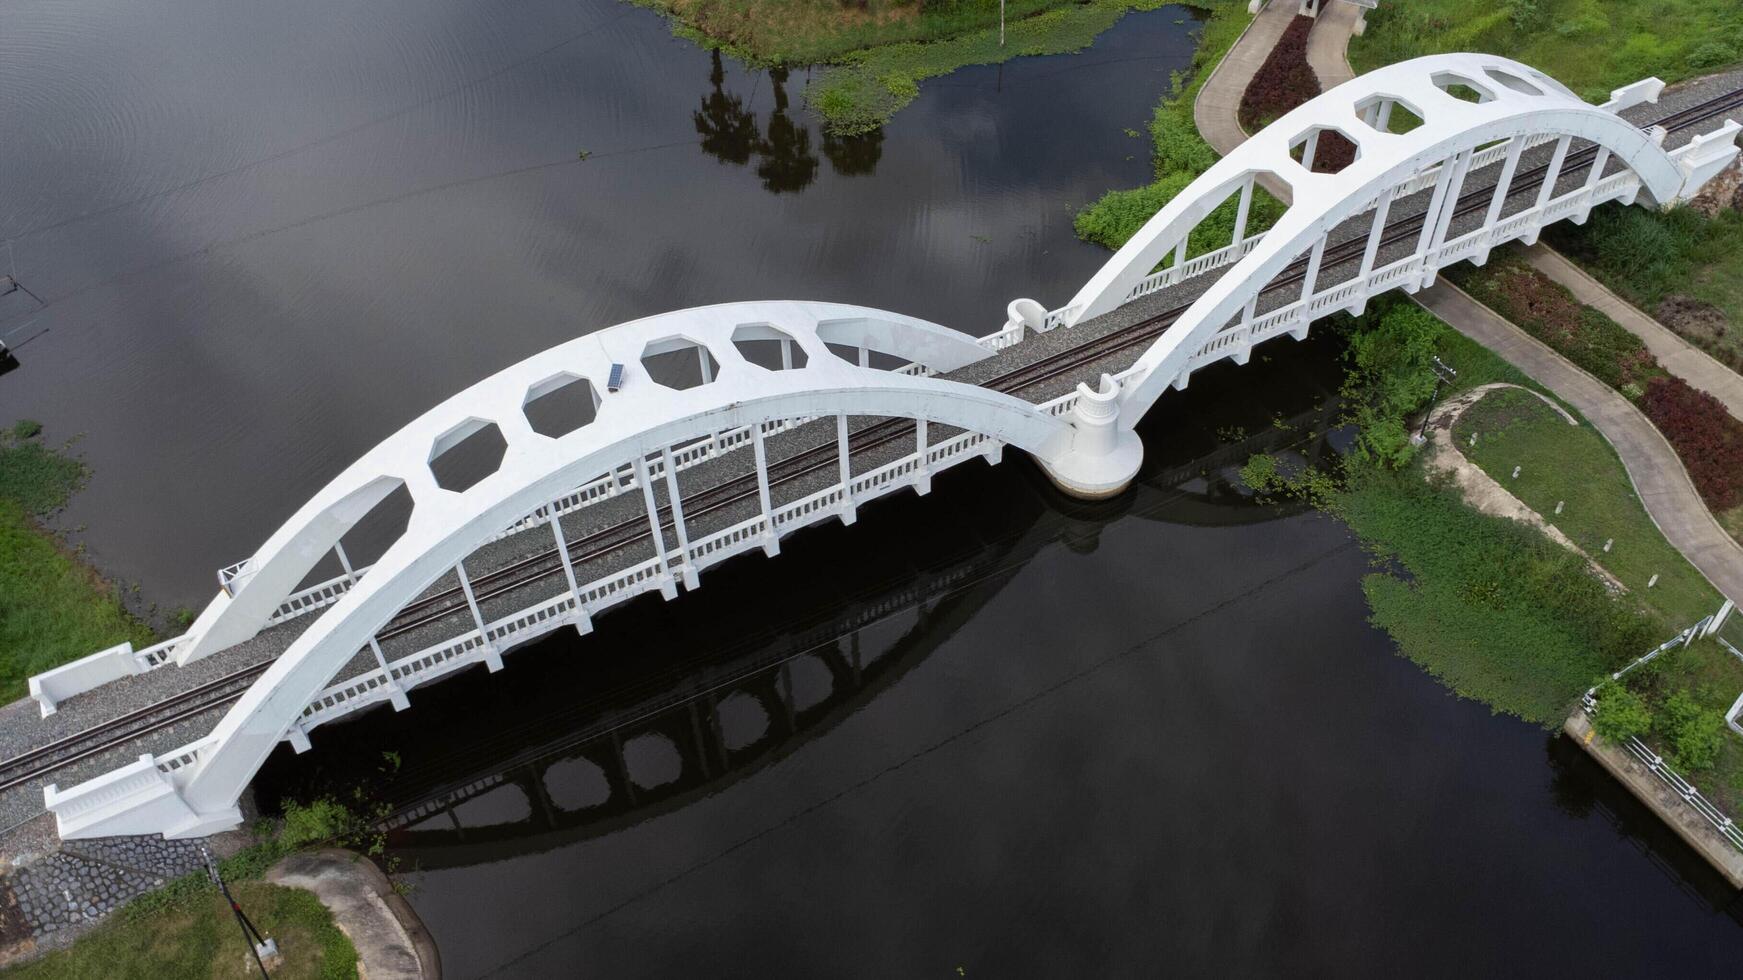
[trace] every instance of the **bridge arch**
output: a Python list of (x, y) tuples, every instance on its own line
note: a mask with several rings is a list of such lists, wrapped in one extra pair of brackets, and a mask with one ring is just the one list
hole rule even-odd
[[(1309, 101), (1254, 135), (1193, 182), (1138, 231), (1078, 292), (1058, 317), (1065, 326), (1111, 311), (1131, 299), (1170, 253), (1184, 266), (1188, 236), (1213, 210), (1238, 193), (1242, 198), (1229, 267), (1139, 359), (1122, 384), (1119, 422), (1129, 430), (1169, 385), (1182, 385), (1206, 346), (1252, 324), (1259, 294), (1287, 267), (1307, 257), (1302, 306), (1287, 331), (1300, 337), (1311, 320), (1343, 308), (1359, 311), (1370, 294), (1399, 286), (1411, 291), (1432, 284), (1436, 269), (1459, 259), (1486, 260), (1490, 247), (1513, 238), (1534, 239), (1541, 225), (1566, 216), (1581, 222), (1594, 202), (1618, 198), (1631, 202), (1642, 188), (1662, 206), (1692, 194), (1737, 151), (1717, 163), (1660, 147), (1663, 134), (1644, 131), (1615, 113), (1622, 107), (1655, 97), (1662, 84), (1653, 79), (1622, 90), (1605, 107), (1587, 104), (1549, 76), (1510, 59), (1474, 54), (1448, 54), (1415, 59), (1365, 74)], [(1507, 185), (1528, 142), (1556, 142), (1550, 173), (1557, 172), (1572, 141), (1590, 142), (1599, 151), (1593, 179), (1563, 199), (1583, 194), (1574, 206), (1552, 215), (1547, 193), (1529, 217), (1499, 228), (1500, 202), (1486, 214), (1484, 241), (1449, 254), (1444, 246), (1458, 187), (1480, 152), (1490, 162), (1505, 161), (1500, 184)], [(1327, 302), (1308, 304), (1327, 237), (1342, 222), (1373, 209), (1381, 226), (1393, 197), (1433, 188), (1414, 265), (1385, 283), (1367, 283)], [(1283, 215), (1264, 236), (1242, 239), (1248, 202), (1257, 181), (1281, 182), (1293, 198)], [(1326, 173), (1315, 169), (1314, 150), (1327, 131), (1353, 143), (1353, 159)], [(1387, 131), (1386, 120), (1395, 105), (1420, 115), (1423, 123), (1403, 133)], [(1629, 179), (1596, 187), (1608, 160), (1621, 161)], [(1375, 258), (1371, 247), (1363, 268), (1371, 273)], [(1228, 338), (1249, 345), (1255, 337)]]
[[(235, 799), (267, 756), (327, 684), (396, 613), (496, 534), (592, 478), (631, 466), (647, 481), (647, 459), (672, 447), (743, 429), (799, 418), (878, 416), (924, 420), (983, 435), (1046, 460), (1062, 457), (1072, 442), (1071, 424), (1020, 399), (979, 386), (923, 376), (929, 369), (952, 370), (991, 353), (956, 331), (895, 314), (834, 304), (777, 302), (728, 304), (666, 314), (592, 333), (514, 365), (437, 406), (364, 455), (301, 508), (252, 558), (234, 594), (221, 593), (189, 631), (199, 637), (179, 650), (191, 660), (251, 636), (268, 622), (272, 610), (371, 503), (402, 484), (410, 490), (414, 507), (405, 531), (339, 600), (321, 612), (238, 701), (203, 743), (180, 795), (190, 810), (180, 832), (231, 821)], [(601, 396), (594, 421), (556, 439), (533, 431), (521, 410), (529, 395), (562, 374), (603, 384), (616, 364), (623, 368), (621, 389)], [(437, 486), (428, 466), (433, 455), (482, 423), (498, 424), (508, 445), (498, 469), (460, 493)], [(712, 378), (682, 390), (654, 382), (640, 365), (642, 351), (676, 349), (694, 344), (718, 362)], [(744, 359), (731, 339), (748, 323), (760, 339), (787, 338), (805, 350), (805, 366), (775, 371)], [(915, 360), (920, 367), (888, 372), (848, 362), (825, 345), (869, 347)]]

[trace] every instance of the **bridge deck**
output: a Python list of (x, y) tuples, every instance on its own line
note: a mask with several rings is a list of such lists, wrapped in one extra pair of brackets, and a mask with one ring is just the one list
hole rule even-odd
[[(311, 614), (266, 629), (252, 639), (185, 667), (168, 666), (64, 700), (55, 716), (38, 718), (35, 704), (27, 701), (0, 708), (0, 755), (9, 758), (150, 707), (168, 698), (275, 659), (315, 620)], [(1186, 306), (1215, 282), (1226, 266), (1136, 299), (1107, 314), (1025, 340), (944, 377), (972, 383), (985, 383)], [(576, 578), (584, 583), (646, 560), (654, 555), (641, 493), (636, 489), (592, 503), (560, 518), (574, 550)], [(11, 827), (42, 812), (42, 784), (51, 780), (65, 787), (131, 762), (143, 753), (163, 754), (207, 735), (226, 709), (221, 704), (164, 729), (122, 742), (43, 778), (0, 791), (0, 828)], [(553, 546), (549, 527), (541, 525), (497, 540), (476, 551), (466, 562), (487, 623), (567, 590), (561, 571), (494, 594), (485, 584), (495, 571), (548, 551)], [(767, 438), (770, 464), (827, 446), (817, 470), (770, 487), (776, 508), (838, 483), (835, 420), (825, 418)], [(465, 605), (407, 629), (386, 628), (381, 645), (389, 662), (470, 631), (475, 626)], [(1101, 375), (1127, 369), (1149, 344), (1147, 340), (1104, 355), (1059, 377), (1035, 383), (1013, 393), (1034, 403), (1045, 402)], [(682, 498), (754, 474), (752, 453), (745, 447), (679, 471)], [(1628, 109), (1623, 115), (1642, 123), (1739, 86), (1740, 72), (1666, 92), (1659, 104)], [(753, 493), (749, 498), (684, 515), (691, 540), (754, 517), (760, 509)], [(914, 433), (910, 424), (905, 437), (851, 453), (851, 471), (857, 476), (912, 452)], [(1321, 289), (1352, 279), (1360, 265), (1358, 252), (1340, 261), (1328, 255), (1318, 277)], [(1366, 239), (1372, 212), (1349, 219), (1332, 234), (1327, 247)], [(1427, 188), (1392, 203), (1392, 221), (1421, 215), (1432, 193)], [(1263, 294), (1256, 310), (1261, 314), (1295, 301), (1299, 287), (1281, 287)], [(1495, 185), (1500, 166), (1472, 171), (1463, 185), (1467, 195)], [(374, 655), (364, 650), (333, 679), (337, 681), (375, 669)], [(1503, 217), (1525, 209), (1535, 201), (1535, 189), (1511, 193)], [(1548, 160), (1553, 143), (1523, 153), (1520, 171)], [(1414, 251), (1413, 242), (1382, 247), (1377, 266)], [(429, 598), (458, 588), (451, 571), (429, 587), (421, 598)], [(1585, 180), (1585, 169), (1561, 175), (1556, 191), (1566, 194)], [(1455, 219), (1449, 238), (1482, 224), (1481, 212)], [(927, 440), (934, 445), (956, 432), (946, 426), (930, 425)], [(1687, 142), (1695, 130), (1670, 133), (1666, 146)], [(662, 508), (668, 504), (664, 480), (656, 480), (656, 498)], [(573, 543), (597, 537), (610, 538), (591, 550)], [(849, 426), (858, 431), (879, 420), (854, 417)], [(679, 546), (669, 525), (663, 537), (670, 552)]]

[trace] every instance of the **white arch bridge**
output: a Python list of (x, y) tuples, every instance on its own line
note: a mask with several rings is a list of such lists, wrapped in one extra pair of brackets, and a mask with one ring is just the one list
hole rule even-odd
[[(1001, 330), (978, 339), (888, 311), (813, 302), (738, 303), (667, 313), (588, 334), (510, 366), (431, 409), (341, 472), (246, 560), (219, 573), (223, 589), (183, 636), (143, 651), (119, 646), (31, 681), (45, 715), (86, 704), (93, 687), (137, 683), (140, 675), (211, 677), (216, 663), (247, 684), (192, 743), (159, 747), (95, 779), (43, 791), (64, 838), (131, 833), (197, 836), (239, 823), (238, 797), (279, 741), (305, 749), (312, 728), (383, 701), (405, 709), (407, 690), (481, 661), (498, 670), (504, 650), (565, 625), (589, 633), (593, 615), (648, 590), (673, 598), (712, 565), (753, 548), (776, 555), (783, 536), (823, 520), (854, 521), (857, 505), (907, 486), (925, 494), (933, 474), (973, 457), (996, 461), (1007, 444), (1029, 453), (1065, 490), (1088, 497), (1118, 493), (1136, 474), (1143, 449), (1132, 428), (1167, 388), (1185, 388), (1192, 372), (1227, 357), (1244, 364), (1257, 343), (1285, 334), (1301, 339), (1317, 317), (1361, 309), (1372, 294), (1431, 285), (1439, 269), (1458, 260), (1485, 261), (1490, 249), (1612, 200), (1669, 206), (1688, 197), (1737, 156), (1735, 122), (1685, 141), (1683, 131), (1714, 113), (1672, 116), (1646, 129), (1621, 114), (1658, 97), (1662, 84), (1650, 78), (1593, 107), (1533, 68), (1497, 57), (1457, 53), (1401, 63), (1353, 80), (1290, 112), (1217, 163), (1161, 211), (1060, 310), (1018, 299)], [(389, 508), (410, 509), (403, 528), (369, 565), (353, 564), (344, 548), (347, 535)], [(1258, 182), (1287, 185), (1294, 203), (1263, 234), (1246, 234)], [(1236, 200), (1235, 232), (1225, 244), (1192, 238), (1212, 210)], [(453, 454), (489, 457), (463, 480), (444, 467)], [(616, 365), (622, 385), (605, 390)]]

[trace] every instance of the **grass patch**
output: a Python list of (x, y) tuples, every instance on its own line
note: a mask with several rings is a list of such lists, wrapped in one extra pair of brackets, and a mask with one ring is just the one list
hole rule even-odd
[[(21, 980), (153, 980), (201, 977), (246, 979), (260, 976), (227, 903), (208, 885), (198, 893), (146, 915), (118, 913), (67, 948), (5, 971), (4, 976)], [(357, 977), (357, 952), (349, 939), (337, 928), (326, 908), (310, 892), (258, 882), (233, 883), (232, 893), (258, 928), (277, 942), (284, 960), (272, 973), (274, 977), (332, 979)]]
[(1617, 734), (1634, 734), (1663, 756), (1723, 811), (1735, 816), (1743, 812), (1743, 739), (1725, 725), (1724, 715), (1743, 688), (1743, 661), (1709, 638), (1675, 650), (1627, 674), (1620, 685), (1606, 685), (1598, 691), (1598, 718), (1604, 718), (1607, 709), (1619, 704), (1625, 712), (1630, 707), (1629, 694), (1639, 702), (1624, 733), (1599, 732), (1618, 742)]
[(1715, 70), (1743, 59), (1743, 7), (1734, 0), (1411, 0), (1383, 4), (1368, 13), (1368, 29), (1350, 42), (1349, 58), (1357, 74), (1410, 58), (1445, 52), (1480, 51), (1511, 57), (1545, 71), (1590, 101), (1605, 102), (1611, 90), (1654, 74), (1668, 82)]
[[(1452, 432), (1459, 449), (1490, 476), (1557, 528), (1627, 587), (1632, 597), (1654, 613), (1667, 637), (1713, 611), (1722, 601), (1716, 590), (1664, 538), (1640, 502), (1622, 464), (1608, 443), (1589, 425), (1574, 427), (1533, 395), (1515, 389), (1490, 392), (1461, 416)], [(1610, 553), (1603, 552), (1606, 540), (1614, 540)], [(1646, 586), (1654, 575), (1660, 576), (1655, 587)], [(1566, 502), (1562, 514), (1555, 513), (1558, 502)], [(1522, 467), (1518, 478), (1511, 477), (1514, 466)]]
[(82, 483), (87, 471), (82, 463), (42, 443), (40, 425), (27, 420), (0, 434), (0, 699), (13, 700), (27, 695), (27, 677), (124, 641), (146, 646), (154, 640), (153, 631), (124, 611), (114, 589), (40, 527), (36, 519), (57, 510)]

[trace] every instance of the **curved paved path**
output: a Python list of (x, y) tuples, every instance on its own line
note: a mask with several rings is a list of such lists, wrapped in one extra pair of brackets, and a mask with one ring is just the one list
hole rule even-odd
[(1599, 310), (1642, 339), (1648, 349), (1669, 372), (1718, 399), (1735, 418), (1743, 419), (1743, 376), (1727, 368), (1642, 311), (1617, 295), (1558, 252), (1540, 244), (1527, 250), (1524, 255), (1534, 268), (1571, 291), (1577, 300)]
[(1444, 280), (1416, 294), (1415, 300), (1456, 329), (1490, 349), (1574, 407), (1594, 425), (1618, 453), (1644, 506), (1667, 540), (1728, 597), (1743, 596), (1743, 547), (1723, 531), (1698, 495), (1676, 453), (1656, 428), (1624, 397)]
[[(1201, 135), (1222, 156), (1245, 141), (1247, 137), (1238, 120), (1240, 103), (1248, 85), (1296, 14), (1296, 5), (1290, 0), (1273, 0), (1252, 22), (1212, 71), (1194, 99), (1194, 122)], [(1290, 199), (1287, 185), (1267, 173), (1259, 177), (1260, 185), (1286, 203)]]
[[(1414, 296), (1416, 301), (1459, 331), (1484, 345), (1566, 401), (1589, 420), (1617, 451), (1646, 510), (1668, 540), (1722, 592), (1733, 598), (1743, 598), (1743, 546), (1724, 532), (1697, 493), (1675, 452), (1654, 426), (1624, 397), (1443, 280)], [(1193, 109), (1200, 134), (1222, 155), (1247, 138), (1237, 119), (1241, 94), (1297, 11), (1289, 0), (1273, 0), (1237, 41), (1201, 89)], [(1309, 59), (1325, 90), (1352, 77), (1345, 52), (1357, 18), (1352, 4), (1328, 3), (1309, 40)], [(1581, 298), (1617, 318), (1604, 304)]]

